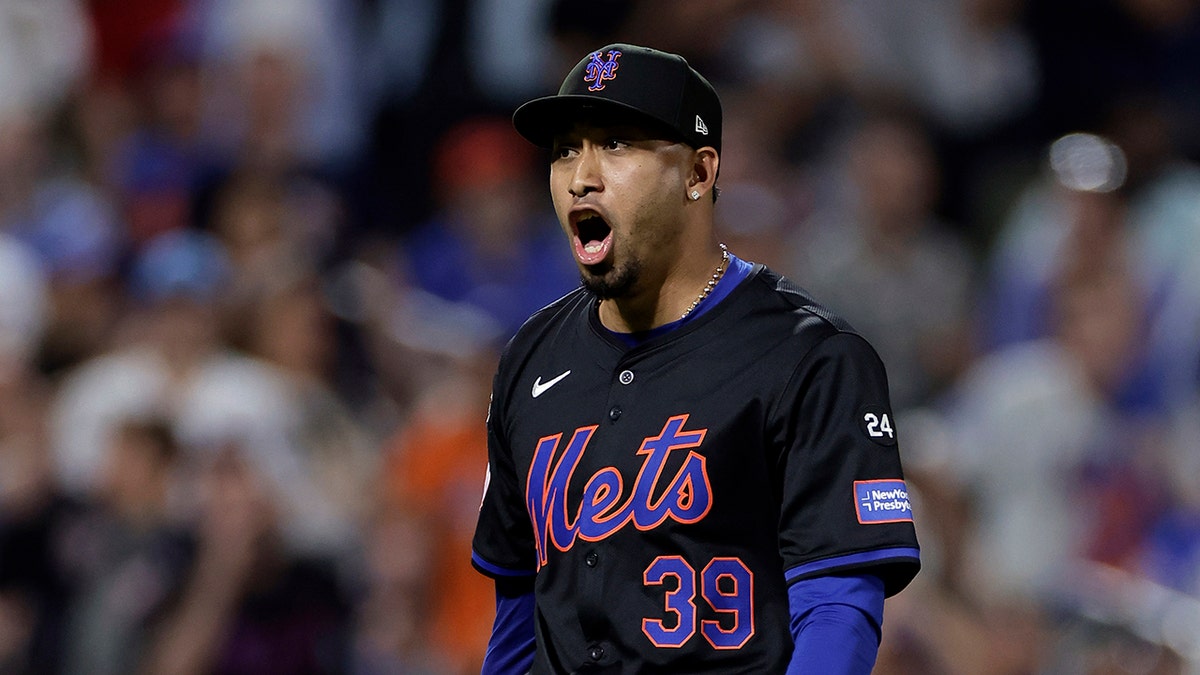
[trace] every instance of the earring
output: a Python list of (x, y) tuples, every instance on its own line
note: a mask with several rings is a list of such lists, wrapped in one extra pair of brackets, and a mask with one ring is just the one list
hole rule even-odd
[(699, 191), (695, 190), (692, 190), (690, 194), (690, 198), (694, 201), (699, 199), (700, 195)]

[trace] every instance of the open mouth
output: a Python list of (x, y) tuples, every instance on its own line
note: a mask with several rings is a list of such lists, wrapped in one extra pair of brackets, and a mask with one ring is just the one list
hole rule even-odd
[(611, 228), (603, 218), (596, 214), (588, 213), (575, 222), (575, 253), (579, 262), (585, 265), (595, 265), (606, 259), (611, 249)]

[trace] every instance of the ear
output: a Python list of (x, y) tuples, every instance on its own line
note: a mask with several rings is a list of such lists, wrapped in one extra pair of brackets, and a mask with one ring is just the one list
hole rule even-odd
[(719, 155), (713, 147), (706, 146), (695, 150), (692, 161), (691, 174), (687, 188), (689, 193), (694, 190), (700, 192), (702, 196), (711, 192), (714, 188), (719, 168)]

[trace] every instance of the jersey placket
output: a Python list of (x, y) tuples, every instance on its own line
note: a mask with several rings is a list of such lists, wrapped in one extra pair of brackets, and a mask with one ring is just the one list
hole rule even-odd
[[(613, 649), (610, 643), (611, 623), (611, 598), (607, 598), (606, 584), (611, 583), (609, 565), (611, 556), (615, 555), (611, 547), (606, 545), (607, 539), (591, 542), (586, 542), (579, 558), (579, 616), (587, 642), (585, 652), (588, 662), (598, 665), (611, 661)], [(616, 363), (611, 376), (608, 396), (606, 402), (606, 418), (601, 427), (609, 433), (603, 434), (610, 440), (602, 447), (607, 453), (628, 451), (637, 448), (630, 445), (628, 434), (621, 432), (621, 420), (633, 397), (636, 375), (626, 363), (626, 358)], [(620, 466), (625, 464), (609, 454), (602, 454), (600, 460), (603, 464)], [(633, 485), (631, 479), (626, 486)]]

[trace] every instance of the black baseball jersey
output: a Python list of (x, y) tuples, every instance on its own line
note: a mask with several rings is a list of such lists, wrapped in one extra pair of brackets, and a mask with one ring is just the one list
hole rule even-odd
[(676, 329), (630, 348), (600, 324), (596, 298), (581, 288), (532, 316), (505, 349), (496, 374), (488, 419), (489, 473), (475, 538), (473, 560), (479, 570), (494, 577), (535, 575), (537, 653), (533, 673), (607, 672), (750, 673), (784, 672), (792, 650), (786, 585), (800, 579), (853, 570), (879, 574), (889, 596), (903, 588), (919, 570), (918, 547), (902, 473), (883, 365), (867, 342), (787, 280), (759, 264), (722, 302)]

